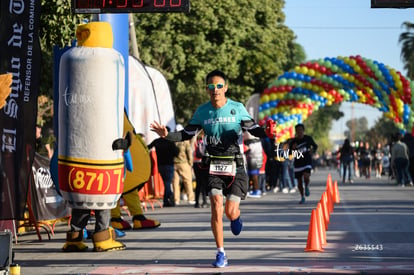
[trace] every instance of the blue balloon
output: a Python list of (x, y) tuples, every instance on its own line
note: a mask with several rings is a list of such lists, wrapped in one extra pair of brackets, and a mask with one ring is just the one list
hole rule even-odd
[(272, 100), (274, 101), (270, 101), (269, 104), (271, 108), (275, 108), (277, 105), (279, 101), (280, 100)]

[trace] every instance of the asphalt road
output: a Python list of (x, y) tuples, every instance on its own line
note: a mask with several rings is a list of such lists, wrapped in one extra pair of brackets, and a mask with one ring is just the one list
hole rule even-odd
[[(195, 208), (191, 205), (182, 204), (176, 207), (161, 208), (156, 203), (153, 211), (150, 206), (145, 213), (147, 217), (157, 219), (162, 223), (159, 228), (146, 230), (130, 231), (121, 239), (128, 248), (122, 251), (104, 252), (65, 253), (61, 251), (68, 226), (64, 223), (57, 225), (53, 235), (49, 240), (43, 230), (41, 242), (33, 232), (20, 235), (13, 247), (15, 262), (21, 266), (21, 274), (27, 275), (38, 274), (414, 274), (414, 187), (399, 187), (387, 178), (356, 179), (353, 184), (342, 184), (339, 180), (338, 174), (335, 170), (318, 169), (312, 175), (311, 193), (304, 205), (298, 204), (300, 198), (298, 193), (288, 194), (270, 192), (258, 199), (248, 198), (240, 204), (245, 228), (239, 236), (233, 236), (230, 231), (229, 222), (225, 220), (225, 247), (229, 262), (228, 267), (218, 269), (211, 266), (215, 256), (215, 246), (209, 224), (210, 212), (208, 208)], [(329, 223), (326, 232), (326, 244), (321, 252), (304, 252), (310, 237), (315, 240), (310, 231), (312, 209), (316, 209), (327, 186), (328, 175), (331, 175), (333, 182), (337, 179), (340, 201), (329, 215)], [(89, 247), (93, 247), (91, 240), (86, 240)]]

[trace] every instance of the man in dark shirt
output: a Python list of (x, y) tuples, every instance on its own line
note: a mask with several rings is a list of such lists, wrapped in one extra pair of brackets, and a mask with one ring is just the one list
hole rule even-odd
[[(318, 145), (314, 141), (312, 137), (304, 134), (305, 128), (303, 124), (297, 124), (295, 127), (296, 135), (290, 142), (291, 148), (294, 155), (294, 164), (295, 178), (297, 179), (298, 187), (301, 197), (300, 204), (303, 204), (305, 201), (305, 196), (309, 196), (310, 194), (309, 188), (311, 171), (312, 169), (312, 154), (317, 151)], [(304, 190), (303, 182), (305, 186)]]
[[(170, 207), (175, 206), (173, 195), (171, 188), (172, 181), (174, 173), (174, 158), (178, 155), (179, 151), (174, 142), (164, 138), (155, 139), (151, 144), (147, 145), (149, 149), (155, 148), (157, 157), (157, 162), (159, 173), (160, 173), (164, 183), (164, 192), (163, 203), (164, 207)], [(170, 131), (169, 127), (167, 127), (167, 131)]]

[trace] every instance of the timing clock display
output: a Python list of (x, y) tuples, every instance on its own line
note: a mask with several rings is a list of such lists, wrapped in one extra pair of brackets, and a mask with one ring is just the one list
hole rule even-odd
[(170, 12), (189, 12), (190, 8), (190, 0), (72, 0), (72, 10), (75, 14), (88, 13), (92, 14), (107, 13), (147, 13)]

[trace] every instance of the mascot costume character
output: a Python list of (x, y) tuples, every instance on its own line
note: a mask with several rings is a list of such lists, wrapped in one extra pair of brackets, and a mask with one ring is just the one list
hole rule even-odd
[[(133, 230), (155, 228), (160, 226), (160, 221), (149, 219), (144, 216), (138, 191), (147, 183), (151, 173), (151, 161), (147, 146), (146, 146), (145, 142), (139, 134), (136, 134), (133, 126), (126, 115), (124, 113), (124, 134), (129, 133), (133, 133), (133, 136), (131, 140), (131, 145), (129, 150), (132, 163), (139, 163), (139, 169), (127, 169), (122, 197), (125, 206), (127, 206), (129, 212), (132, 217), (133, 226), (132, 227)], [(119, 199), (116, 207), (111, 210), (111, 226), (116, 229), (121, 230), (130, 230), (131, 226), (129, 222), (123, 219), (121, 215), (121, 204)]]
[(95, 229), (92, 235), (94, 250), (98, 252), (124, 249), (126, 245), (115, 240), (116, 234), (110, 225), (111, 209), (115, 207), (123, 191), (124, 177), (124, 152), (128, 150), (131, 140), (131, 134), (123, 138), (123, 123), (125, 84), (125, 71), (124, 60), (121, 54), (113, 48), (113, 36), (111, 24), (105, 22), (93, 22), (80, 25), (76, 29), (77, 46), (70, 49), (62, 55), (59, 69), (58, 140), (58, 181), (61, 194), (72, 209), (72, 215), (70, 225), (70, 230), (67, 234), (66, 242), (62, 249), (66, 252), (74, 252), (87, 251), (88, 248), (83, 241), (84, 236), (83, 232), (93, 211), (95, 216)]

